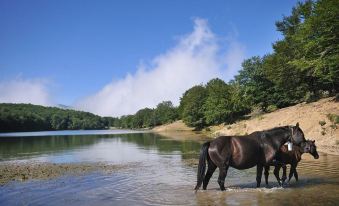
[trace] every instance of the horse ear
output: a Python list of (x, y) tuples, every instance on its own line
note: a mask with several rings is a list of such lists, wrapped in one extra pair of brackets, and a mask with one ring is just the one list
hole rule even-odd
[(299, 122), (297, 122), (296, 125), (297, 129), (299, 126)]
[(314, 143), (315, 143), (315, 140), (311, 141)]

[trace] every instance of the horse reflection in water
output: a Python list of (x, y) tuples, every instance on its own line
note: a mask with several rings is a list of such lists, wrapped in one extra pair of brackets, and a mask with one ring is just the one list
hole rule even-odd
[[(202, 183), (204, 191), (206, 189), (210, 179), (217, 167), (219, 168), (219, 172), (218, 183), (221, 190), (225, 190), (224, 184), (228, 169), (230, 166), (239, 170), (248, 169), (257, 166), (257, 173), (256, 177), (257, 187), (260, 187), (262, 174), (264, 166), (275, 164), (277, 165), (281, 164), (275, 159), (277, 153), (283, 144), (290, 141), (295, 145), (300, 145), (301, 143), (306, 141), (303, 132), (300, 128), (298, 122), (295, 126), (289, 126), (279, 127), (268, 130), (254, 132), (248, 135), (240, 136), (221, 136), (212, 141), (204, 143), (201, 149), (199, 160), (197, 179), (197, 184), (194, 190), (198, 190)], [(206, 160), (208, 164), (207, 172), (205, 175), (206, 165)]]

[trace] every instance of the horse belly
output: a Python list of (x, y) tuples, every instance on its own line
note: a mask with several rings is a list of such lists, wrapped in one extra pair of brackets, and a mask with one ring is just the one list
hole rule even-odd
[(255, 154), (241, 154), (233, 156), (230, 162), (230, 166), (232, 167), (240, 170), (244, 169), (248, 169), (253, 167), (257, 165), (259, 161), (259, 156), (258, 152), (257, 154), (253, 153)]
[(230, 166), (235, 168), (238, 169), (247, 169), (256, 166), (260, 160), (260, 148), (258, 145), (257, 141), (247, 138), (241, 137), (239, 138), (234, 138), (232, 142), (232, 157), (230, 162)]

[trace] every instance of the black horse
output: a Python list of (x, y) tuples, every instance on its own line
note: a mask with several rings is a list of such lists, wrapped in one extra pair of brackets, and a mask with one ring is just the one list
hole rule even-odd
[[(316, 140), (308, 140), (305, 142), (301, 143), (300, 147), (295, 145), (293, 145), (293, 147), (292, 151), (288, 151), (288, 149), (287, 145), (283, 145), (280, 149), (281, 150), (277, 153), (276, 160), (284, 164), (282, 165), (275, 165), (274, 174), (280, 186), (284, 185), (286, 178), (287, 180), (286, 169), (287, 171), (286, 165), (289, 164), (291, 165), (288, 182), (290, 181), (293, 175), (298, 182), (297, 164), (301, 161), (301, 156), (305, 153), (309, 153), (315, 158), (313, 159), (318, 159), (319, 155), (316, 148), (315, 141)], [(266, 185), (268, 185), (268, 179), (270, 166), (265, 166), (265, 173), (264, 171)], [(279, 174), (281, 167), (283, 168), (283, 174), (282, 179), (280, 179)]]
[[(204, 143), (201, 149), (198, 168), (197, 183), (195, 190), (198, 190), (203, 182), (203, 189), (205, 190), (212, 175), (216, 168), (219, 167), (219, 172), (218, 183), (221, 190), (225, 190), (224, 184), (229, 166), (242, 170), (257, 166), (257, 175), (256, 179), (257, 183), (257, 187), (260, 187), (263, 167), (267, 165), (271, 165), (272, 163), (279, 164), (275, 159), (275, 157), (281, 146), (285, 143), (289, 141), (296, 145), (298, 145), (306, 141), (304, 135), (303, 131), (299, 128), (299, 124), (297, 122), (296, 126), (289, 126), (279, 127), (268, 130), (255, 132), (248, 135), (240, 136), (221, 136), (212, 141)], [(206, 163), (206, 159), (208, 163), (208, 170), (205, 176)]]

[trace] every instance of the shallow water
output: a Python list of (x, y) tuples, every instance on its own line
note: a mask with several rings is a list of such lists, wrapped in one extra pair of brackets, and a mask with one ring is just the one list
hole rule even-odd
[(199, 142), (171, 140), (158, 135), (146, 133), (138, 134), (126, 134), (62, 136), (16, 137), (0, 138), (0, 156), (1, 162), (36, 161), (57, 163), (82, 162), (103, 162), (110, 164), (125, 165), (126, 167), (111, 174), (96, 172), (80, 176), (65, 176), (50, 180), (33, 180), (25, 182), (12, 182), (0, 187), (0, 205), (144, 205), (217, 205), (221, 204), (232, 205), (284, 205), (288, 204), (329, 205), (336, 205), (339, 200), (339, 156), (320, 154), (320, 159), (316, 160), (308, 154), (303, 155), (303, 159), (298, 167), (299, 183), (294, 180), (284, 188), (278, 187), (273, 174), (270, 174), (270, 187), (255, 188), (255, 168), (241, 171), (230, 168), (226, 181), (227, 191), (220, 191), (216, 180), (219, 171), (215, 172), (206, 191), (199, 190), (195, 195), (193, 191), (196, 181), (196, 164), (200, 147)]

